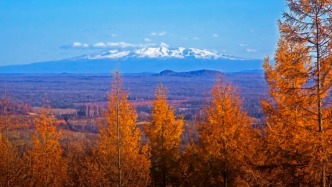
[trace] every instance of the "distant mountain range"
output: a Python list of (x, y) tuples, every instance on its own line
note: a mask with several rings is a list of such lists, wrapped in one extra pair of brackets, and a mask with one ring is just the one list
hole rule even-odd
[(101, 52), (94, 54), (90, 54), (68, 59), (56, 61), (41, 62), (21, 65), (0, 66), (0, 73), (109, 73), (117, 69), (124, 73), (137, 73), (148, 72), (153, 73), (162, 71), (166, 69), (183, 72), (184, 71), (190, 71), (200, 69), (206, 69), (217, 70), (223, 72), (235, 72), (251, 70), (262, 70), (262, 60), (252, 60), (221, 54), (207, 50), (192, 48), (170, 48), (165, 44), (161, 43), (160, 47), (149, 47), (129, 50), (119, 49), (114, 49)]
[(225, 55), (214, 52), (209, 51), (195, 48), (182, 48), (184, 47), (174, 48), (170, 49), (165, 43), (161, 43), (159, 47), (150, 47), (131, 50), (121, 50), (117, 49), (109, 50), (96, 54), (90, 55), (86, 55), (80, 58), (88, 59), (92, 60), (101, 59), (121, 59), (136, 58), (140, 59), (144, 58), (153, 59), (189, 59), (187, 58), (196, 59), (203, 59), (210, 60), (214, 59), (241, 60), (245, 59), (238, 58), (233, 56)]

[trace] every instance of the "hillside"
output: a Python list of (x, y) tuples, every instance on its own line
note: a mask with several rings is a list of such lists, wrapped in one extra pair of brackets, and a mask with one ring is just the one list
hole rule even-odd
[(216, 78), (218, 76), (222, 76), (223, 74), (219, 71), (212, 70), (208, 70), (204, 69), (205, 70), (200, 70), (185, 72), (177, 72), (170, 70), (165, 70), (155, 75), (160, 76), (170, 76), (187, 77), (205, 77)]

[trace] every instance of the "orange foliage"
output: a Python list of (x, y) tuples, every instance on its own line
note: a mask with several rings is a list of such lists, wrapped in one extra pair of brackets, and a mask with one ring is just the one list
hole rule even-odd
[(199, 143), (199, 153), (203, 163), (200, 167), (202, 167), (200, 172), (205, 176), (201, 178), (200, 184), (216, 186), (222, 185), (226, 186), (230, 184), (235, 185), (240, 181), (247, 183), (254, 181), (254, 176), (251, 164), (254, 160), (256, 141), (253, 136), (257, 133), (252, 129), (250, 119), (242, 108), (240, 98), (237, 92), (233, 90), (229, 84), (225, 84), (220, 80), (218, 80), (212, 89), (211, 94), (212, 95), (211, 104), (204, 109), (198, 127)]
[(180, 149), (181, 137), (183, 129), (183, 118), (176, 119), (173, 108), (169, 107), (167, 100), (167, 90), (161, 85), (159, 85), (156, 90), (155, 95), (155, 99), (153, 102), (152, 109), (151, 122), (145, 126), (145, 131), (149, 140), (150, 146), (151, 162), (152, 166), (151, 168), (151, 172), (154, 182), (154, 184), (158, 186), (175, 185), (178, 183), (179, 177), (178, 165), (180, 156)]
[(289, 11), (284, 13), (284, 20), (279, 22), (279, 28), (281, 36), (275, 56), (275, 64), (273, 68), (269, 63), (267, 58), (264, 64), (266, 79), (269, 87), (269, 92), (270, 98), (262, 101), (263, 110), (267, 117), (266, 143), (267, 143), (265, 166), (270, 172), (268, 175), (269, 180), (277, 182), (282, 185), (291, 186), (307, 185), (312, 186), (326, 186), (332, 173), (331, 166), (332, 141), (331, 114), (332, 107), (327, 98), (332, 85), (331, 83), (332, 73), (331, 65), (332, 55), (332, 42), (330, 34), (332, 25), (330, 21), (331, 17), (332, 1), (328, 0), (320, 0), (316, 1), (308, 0), (287, 0)]
[(118, 72), (113, 74), (113, 79), (112, 90), (109, 96), (108, 105), (108, 110), (105, 116), (106, 123), (105, 126), (100, 126), (100, 141), (96, 150), (98, 166), (96, 173), (96, 185), (109, 186), (117, 185), (120, 186), (145, 186), (150, 181), (149, 176), (149, 170), (150, 164), (146, 150), (146, 148), (142, 147), (140, 141), (141, 137), (141, 133), (136, 124), (137, 115), (135, 110), (131, 105), (128, 99), (127, 93), (122, 88), (121, 78)]
[(9, 140), (1, 134), (0, 135), (0, 182), (1, 186), (5, 186), (7, 187), (19, 185), (23, 185), (26, 180), (26, 175), (28, 172), (25, 165), (24, 165), (23, 161), (19, 156), (16, 151), (15, 148)]
[(33, 136), (33, 149), (29, 152), (29, 156), (31, 159), (31, 185), (36, 186), (62, 186), (65, 184), (67, 175), (66, 171), (67, 167), (66, 160), (62, 158), (63, 150), (59, 143), (61, 136), (61, 132), (58, 131), (56, 126), (53, 123), (52, 117), (45, 111), (41, 111), (43, 112), (35, 119), (36, 128), (36, 132)]

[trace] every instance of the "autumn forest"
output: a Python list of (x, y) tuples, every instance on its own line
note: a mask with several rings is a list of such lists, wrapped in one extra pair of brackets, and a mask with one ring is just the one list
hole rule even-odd
[(63, 119), (57, 118), (51, 105), (47, 102), (36, 112), (25, 113), (29, 106), (25, 105), (16, 106), (15, 110), (10, 106), (11, 100), (6, 94), (0, 103), (0, 186), (119, 186), (266, 186), (319, 186), (324, 187), (332, 185), (332, 99), (331, 95), (332, 81), (332, 0), (287, 0), (288, 8), (278, 22), (280, 36), (277, 48), (273, 59), (265, 58), (263, 66), (267, 90), (266, 96), (259, 99), (262, 113), (261, 123), (257, 123), (254, 117), (249, 115), (238, 88), (220, 76), (216, 76), (207, 101), (192, 117), (190, 123), (174, 109), (168, 98), (169, 90), (165, 85), (161, 84), (155, 88), (148, 117), (140, 119), (137, 111), (130, 99), (119, 70), (113, 73), (111, 88), (107, 98), (107, 107), (100, 111), (101, 115), (96, 120), (97, 127), (90, 133), (79, 132), (74, 133), (64, 126)]

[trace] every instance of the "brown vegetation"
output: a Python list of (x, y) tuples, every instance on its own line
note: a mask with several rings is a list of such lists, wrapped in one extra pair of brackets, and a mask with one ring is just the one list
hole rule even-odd
[[(279, 24), (281, 35), (275, 55), (275, 65), (270, 65), (268, 57), (264, 64), (269, 97), (262, 100), (262, 106), (265, 117), (265, 124), (248, 116), (238, 90), (233, 88), (230, 83), (218, 78), (211, 90), (210, 98), (196, 115), (193, 121), (185, 121), (182, 116), (178, 116), (171, 104), (175, 105), (182, 102), (168, 102), (167, 89), (160, 84), (156, 89), (151, 109), (144, 111), (144, 121), (137, 121), (137, 113), (133, 105), (149, 104), (144, 101), (130, 102), (127, 93), (123, 88), (122, 79), (117, 71), (113, 76), (112, 89), (108, 96), (107, 110), (103, 110), (96, 104), (87, 104), (80, 110), (54, 110), (48, 108), (35, 111), (26, 104), (10, 101), (6, 96), (0, 103), (0, 186), (162, 186), (317, 186), (331, 186), (332, 166), (332, 107), (331, 103), (332, 71), (332, 39), (331, 22), (332, 0), (287, 0), (289, 11), (284, 13), (284, 18)], [(77, 127), (78, 120), (71, 119), (66, 115), (82, 115), (86, 117), (79, 122), (87, 125), (81, 129)], [(92, 121), (99, 124), (98, 129), (92, 129), (88, 124)]]

